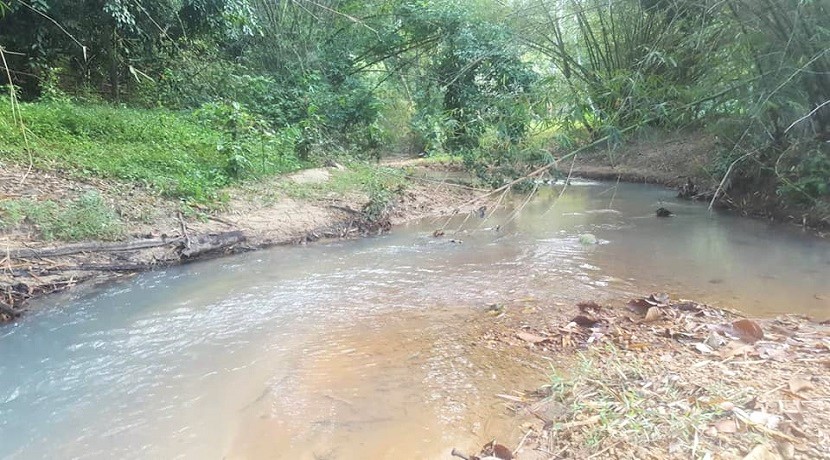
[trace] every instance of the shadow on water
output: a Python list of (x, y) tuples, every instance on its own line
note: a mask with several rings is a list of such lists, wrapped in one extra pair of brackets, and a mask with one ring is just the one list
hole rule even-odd
[[(665, 291), (763, 315), (791, 312), (830, 317), (830, 244), (789, 228), (709, 212), (700, 204), (675, 201), (672, 193), (652, 186), (575, 183), (558, 202), (556, 190), (544, 191), (511, 223), (502, 214), (487, 222), (471, 218), (456, 235), (461, 217), (446, 225), (447, 237), (436, 239), (429, 236), (443, 221), (423, 221), (379, 238), (275, 249), (146, 274), (101, 287), (87, 288), (44, 300), (33, 315), (0, 331), (0, 437), (1, 458), (363, 458), (441, 458), (452, 447), (470, 447), (515, 429), (493, 394), (540, 384), (544, 372), (517, 364), (518, 357), (494, 355), (475, 344), (482, 305), (530, 296), (551, 307), (588, 299), (616, 302), (649, 291)], [(675, 217), (660, 220), (652, 214), (659, 205), (673, 209)], [(579, 235), (594, 234), (600, 244), (584, 246)]]

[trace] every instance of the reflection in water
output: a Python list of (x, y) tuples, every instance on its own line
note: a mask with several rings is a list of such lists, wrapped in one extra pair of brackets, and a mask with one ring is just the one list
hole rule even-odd
[[(493, 394), (539, 382), (535, 371), (518, 372), (508, 358), (486, 355), (468, 334), (482, 304), (532, 296), (550, 305), (567, 304), (587, 298), (617, 302), (645, 291), (663, 291), (763, 314), (794, 312), (830, 317), (830, 244), (790, 229), (724, 215), (709, 215), (703, 205), (675, 201), (671, 192), (648, 186), (575, 183), (558, 202), (556, 190), (542, 193), (513, 222), (469, 220), (457, 236), (463, 245), (429, 237), (436, 224), (425, 222), (380, 238), (270, 250), (147, 274), (101, 288), (89, 288), (47, 299), (35, 314), (0, 331), (0, 437), (1, 458), (314, 458), (362, 458), (437, 457), (454, 446), (472, 445), (505, 428)], [(658, 220), (652, 214), (659, 205), (674, 210), (676, 217)], [(583, 232), (597, 235), (599, 245), (583, 246), (578, 240)], [(446, 228), (461, 226), (461, 218)]]

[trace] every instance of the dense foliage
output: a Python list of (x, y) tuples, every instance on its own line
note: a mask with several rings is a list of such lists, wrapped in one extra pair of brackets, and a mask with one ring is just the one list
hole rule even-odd
[[(613, 146), (638, 127), (707, 129), (719, 135), (723, 156), (711, 172), (775, 184), (782, 196), (808, 204), (826, 200), (830, 191), (830, 0), (520, 0), (505, 3), (488, 0), (158, 0), (141, 2), (122, 0), (0, 0), (0, 45), (3, 52), (3, 82), (22, 101), (48, 101), (47, 112), (57, 104), (126, 104), (136, 109), (155, 107), (192, 125), (194, 132), (210, 129), (216, 160), (204, 174), (217, 184), (255, 174), (286, 170), (331, 155), (375, 156), (390, 151), (460, 154), (481, 177), (496, 181), (521, 174), (535, 163), (550, 161), (553, 140), (565, 147), (605, 139)], [(203, 192), (179, 182), (176, 193), (193, 196)], [(167, 162), (179, 162), (187, 155), (173, 152)], [(49, 123), (72, 124), (52, 114)]]

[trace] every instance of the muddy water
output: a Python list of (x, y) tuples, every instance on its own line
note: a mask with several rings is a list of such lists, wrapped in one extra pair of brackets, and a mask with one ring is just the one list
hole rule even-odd
[[(496, 355), (476, 343), (479, 332), (487, 328), (486, 304), (530, 297), (551, 308), (588, 298), (613, 301), (653, 289), (764, 314), (799, 312), (830, 318), (830, 243), (792, 229), (707, 212), (701, 205), (674, 201), (672, 193), (648, 186), (574, 183), (557, 202), (558, 190), (546, 190), (513, 221), (507, 212), (490, 220), (456, 218), (446, 226), (447, 237), (435, 240), (430, 235), (444, 220), (422, 222), (379, 238), (271, 250), (147, 274), (98, 288), (87, 288), (45, 300), (36, 313), (0, 331), (0, 458), (445, 458), (452, 446), (467, 449), (497, 436), (502, 439), (520, 436), (495, 394), (543, 383), (543, 365), (526, 355)], [(662, 204), (678, 214), (670, 219), (653, 218), (653, 210)], [(595, 234), (598, 245), (581, 245), (579, 234)]]

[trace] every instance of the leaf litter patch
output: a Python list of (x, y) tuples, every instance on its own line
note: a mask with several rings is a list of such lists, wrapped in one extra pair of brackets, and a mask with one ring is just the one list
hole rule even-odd
[[(830, 327), (804, 316), (788, 315), (772, 319), (750, 319), (733, 310), (716, 308), (688, 300), (673, 300), (666, 294), (659, 293), (632, 300), (619, 308), (590, 302), (577, 303), (577, 311), (566, 317), (543, 308), (502, 306), (479, 343), (490, 348), (523, 347), (551, 362), (550, 383), (538, 389), (498, 396), (515, 415), (523, 433), (514, 450), (502, 449), (515, 459), (684, 459), (688, 458), (760, 460), (781, 459), (830, 459)], [(480, 454), (455, 453), (457, 457), (475, 459), (507, 458), (492, 451), (494, 442), (484, 446)]]

